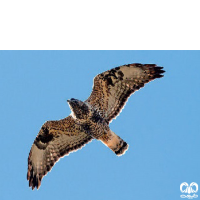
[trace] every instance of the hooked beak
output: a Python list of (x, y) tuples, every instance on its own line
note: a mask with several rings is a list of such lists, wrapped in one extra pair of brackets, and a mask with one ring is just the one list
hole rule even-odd
[(68, 103), (71, 107), (74, 103), (73, 100), (69, 99), (70, 100), (67, 100)]
[(75, 99), (74, 98), (72, 98), (66, 101), (69, 103), (73, 103)]

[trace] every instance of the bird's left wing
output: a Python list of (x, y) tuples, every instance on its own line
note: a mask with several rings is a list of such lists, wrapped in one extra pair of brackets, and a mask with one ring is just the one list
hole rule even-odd
[(27, 180), (29, 181), (29, 185), (33, 190), (35, 187), (40, 188), (41, 180), (60, 158), (82, 147), (87, 143), (92, 140), (92, 137), (82, 131), (80, 127), (75, 122), (73, 118), (70, 116), (62, 120), (56, 121), (49, 121), (44, 124), (38, 134), (33, 144), (29, 154), (28, 161), (28, 165)]
[(98, 110), (106, 121), (110, 122), (119, 114), (129, 97), (133, 93), (143, 87), (147, 83), (157, 78), (163, 77), (164, 70), (161, 70), (164, 68), (153, 64), (143, 64), (133, 63), (135, 64), (130, 64), (117, 67), (102, 73), (98, 75), (94, 78), (94, 83), (92, 92), (90, 96), (86, 101), (88, 103)]

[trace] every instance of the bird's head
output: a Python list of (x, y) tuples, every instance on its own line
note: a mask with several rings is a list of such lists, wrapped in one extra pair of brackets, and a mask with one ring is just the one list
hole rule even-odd
[(72, 98), (69, 100), (67, 100), (68, 103), (72, 112), (71, 115), (73, 118), (82, 120), (86, 120), (88, 118), (90, 111), (88, 105), (86, 103), (76, 99)]

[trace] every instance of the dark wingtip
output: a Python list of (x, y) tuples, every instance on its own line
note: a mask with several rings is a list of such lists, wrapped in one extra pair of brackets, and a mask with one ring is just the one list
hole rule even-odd
[(138, 63), (134, 63), (132, 64), (124, 65), (129, 67), (131, 66), (135, 66), (141, 68), (150, 70), (150, 74), (153, 75), (153, 78), (160, 78), (164, 76), (163, 73), (165, 73), (165, 69), (164, 71), (162, 66), (158, 66), (155, 64), (144, 64)]
[(27, 179), (29, 182), (29, 188), (30, 186), (33, 191), (36, 187), (38, 190), (41, 184), (41, 178), (37, 172), (34, 172), (33, 168), (29, 163), (27, 175)]
[(41, 184), (41, 181), (38, 176), (33, 176), (35, 177), (30, 177), (29, 181), (28, 179), (29, 183), (29, 188), (30, 186), (33, 191), (36, 187), (37, 189), (38, 190)]
[(165, 76), (161, 74), (157, 74), (153, 77), (156, 78), (161, 78)]
[(154, 77), (155, 78), (161, 78), (165, 75), (162, 74), (165, 73), (165, 70), (163, 70), (163, 67), (157, 66), (155, 66), (154, 70), (155, 68)]

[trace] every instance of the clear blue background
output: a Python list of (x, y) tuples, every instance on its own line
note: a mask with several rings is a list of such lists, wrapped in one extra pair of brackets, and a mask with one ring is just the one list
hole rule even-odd
[[(1, 154), (0, 165), (1, 178), (0, 183), (0, 199), (49, 199), (63, 199), (78, 200), (82, 199), (93, 200), (108, 200), (135, 199), (140, 200), (181, 199), (180, 184), (184, 182), (197, 182), (200, 186), (200, 119), (199, 115), (200, 111), (200, 51), (0, 51), (0, 113), (1, 141), (0, 150)], [(43, 123), (48, 120), (56, 120), (67, 117), (71, 113), (66, 100), (73, 97), (82, 100), (87, 99), (92, 89), (93, 79), (97, 74), (117, 66), (134, 62), (141, 63), (154, 63), (164, 67), (166, 71), (165, 77), (149, 83), (130, 98), (123, 111), (110, 125), (111, 129), (129, 144), (129, 149), (123, 157), (118, 157), (99, 141), (93, 141), (81, 150), (71, 154), (60, 160), (42, 181), (41, 189), (32, 191), (26, 179), (28, 155), (32, 144)]]

